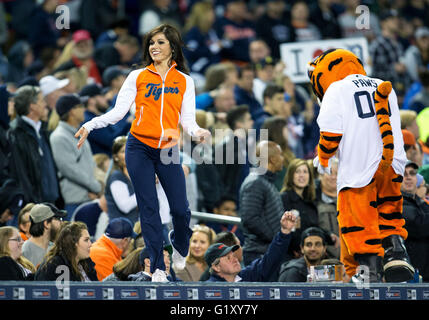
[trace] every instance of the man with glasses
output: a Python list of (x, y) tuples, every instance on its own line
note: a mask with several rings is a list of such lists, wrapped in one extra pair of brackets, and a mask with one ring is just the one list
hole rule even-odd
[(417, 174), (419, 167), (416, 163), (409, 161), (405, 167), (404, 178), (401, 186), (401, 190), (403, 198), (403, 214), (405, 221), (405, 227), (408, 232), (408, 237), (405, 242), (406, 247), (412, 264), (419, 272), (425, 282), (429, 281), (429, 205), (416, 194), (417, 190)]
[(37, 267), (42, 261), (44, 257), (53, 244), (61, 227), (62, 220), (67, 214), (65, 210), (60, 210), (54, 205), (50, 203), (35, 204), (30, 212), (30, 220), (31, 224), (29, 232), (31, 236), (28, 240), (24, 242), (21, 253)]

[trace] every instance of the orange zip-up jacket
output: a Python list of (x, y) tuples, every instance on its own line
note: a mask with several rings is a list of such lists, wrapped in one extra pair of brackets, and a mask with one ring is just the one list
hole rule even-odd
[(91, 260), (95, 263), (95, 267), (97, 274), (98, 279), (101, 281), (113, 272), (113, 266), (118, 262), (122, 260), (121, 256), (123, 251), (116, 246), (110, 239), (103, 235), (95, 242), (93, 244), (90, 249), (90, 256)]
[(135, 103), (135, 118), (129, 131), (139, 140), (152, 148), (167, 148), (176, 144), (180, 135), (179, 128), (179, 122), (185, 131), (192, 136), (200, 128), (195, 121), (195, 88), (193, 79), (188, 75), (176, 69), (176, 63), (174, 62), (163, 78), (156, 70), (153, 64), (144, 68), (132, 71), (126, 79), (118, 94), (115, 107), (105, 114), (94, 118), (83, 125), (90, 133), (94, 129), (102, 128), (116, 123), (123, 118)]

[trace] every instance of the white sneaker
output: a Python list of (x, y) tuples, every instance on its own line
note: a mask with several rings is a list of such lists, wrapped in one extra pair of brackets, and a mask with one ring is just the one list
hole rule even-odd
[(175, 249), (171, 239), (171, 235), (173, 231), (174, 230), (171, 230), (168, 235), (173, 251), (172, 256), (172, 262), (175, 269), (179, 271), (184, 269), (186, 265), (186, 257), (184, 257)]
[(167, 275), (165, 271), (158, 269), (156, 269), (154, 273), (152, 275), (152, 282), (169, 282), (168, 278), (167, 280)]

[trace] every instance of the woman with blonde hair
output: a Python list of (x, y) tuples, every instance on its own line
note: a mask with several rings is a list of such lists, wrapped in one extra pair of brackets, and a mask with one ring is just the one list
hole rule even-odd
[(17, 228), (9, 226), (0, 227), (0, 281), (7, 280), (21, 281), (24, 280), (33, 280), (36, 269), (32, 263), (22, 255), (22, 246), (24, 241), (21, 237)]
[(184, 270), (177, 270), (173, 268), (178, 278), (184, 281), (199, 281), (202, 274), (203, 274), (207, 267), (204, 257), (205, 252), (212, 243), (216, 236), (214, 230), (207, 226), (197, 224), (192, 227), (193, 232), (190, 240), (189, 253), (186, 259), (186, 264)]

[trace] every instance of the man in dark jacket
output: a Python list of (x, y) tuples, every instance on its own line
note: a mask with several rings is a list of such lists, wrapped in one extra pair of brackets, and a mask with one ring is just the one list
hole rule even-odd
[(410, 162), (405, 166), (404, 179), (401, 186), (401, 190), (403, 197), (403, 214), (405, 221), (405, 228), (408, 232), (408, 236), (405, 241), (405, 245), (412, 264), (419, 272), (425, 282), (429, 282), (429, 205), (423, 200), (416, 195), (417, 187), (417, 174), (418, 166), (415, 162)]
[(325, 232), (319, 228), (315, 227), (305, 229), (301, 236), (301, 251), (304, 255), (300, 258), (291, 260), (282, 264), (279, 275), (278, 282), (307, 282), (308, 268), (311, 266), (315, 266), (321, 264), (322, 259), (325, 258), (327, 246)]
[(253, 121), (246, 105), (242, 105), (230, 110), (227, 114), (227, 122), (232, 132), (224, 137), (223, 141), (215, 146), (214, 153), (214, 160), (222, 185), (223, 195), (229, 195), (237, 199), (239, 195), (239, 189), (242, 183), (249, 172), (250, 164), (248, 151), (251, 147), (249, 136), (249, 131), (253, 126)]
[(0, 88), (0, 184), (10, 177), (9, 168), (9, 163), (10, 147), (9, 142), (7, 138), (7, 131), (9, 127), (10, 118), (8, 112), (8, 105), (10, 97), (10, 94), (7, 89), (7, 85), (1, 85)]
[(244, 181), (240, 190), (239, 205), (239, 215), (241, 218), (245, 241), (243, 249), (244, 264), (248, 265), (254, 260), (261, 257), (265, 253), (274, 237), (279, 230), (280, 226), (278, 222), (284, 210), (280, 195), (274, 183), (276, 172), (282, 171), (284, 160), (280, 146), (273, 142), (269, 141), (262, 141), (257, 146), (257, 157), (260, 157), (260, 167), (265, 169), (265, 174), (260, 174), (252, 171)]
[(32, 86), (24, 86), (18, 89), (14, 98), (15, 102), (15, 109), (17, 113), (17, 118), (12, 121), (8, 133), (8, 137), (11, 149), (11, 156), (10, 167), (12, 176), (23, 190), (25, 195), (25, 202), (49, 202), (54, 203), (60, 199), (60, 194), (57, 173), (45, 127), (46, 123), (41, 120), (47, 116), (46, 103), (39, 88)]
[(242, 269), (241, 264), (233, 252), (239, 249), (239, 244), (229, 247), (221, 243), (215, 243), (208, 248), (205, 254), (205, 259), (210, 269), (211, 277), (206, 281), (213, 282), (237, 282), (241, 281), (258, 282), (265, 282), (270, 281), (272, 274), (276, 272), (287, 250), (289, 244), (291, 231), (294, 227), (296, 222), (295, 216), (290, 212), (285, 212), (281, 218), (280, 223), (280, 232), (278, 232), (269, 246), (267, 252), (260, 258), (255, 260), (249, 265)]

